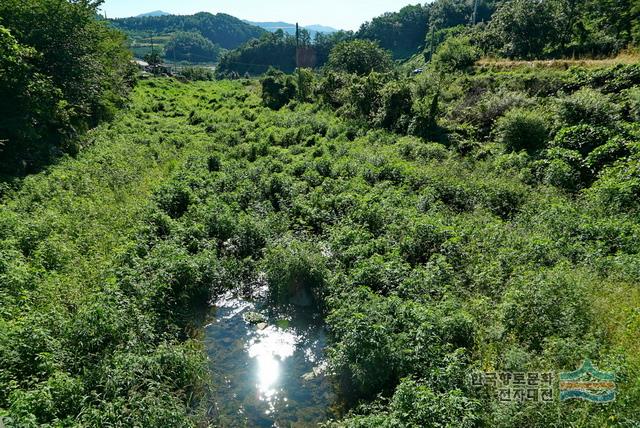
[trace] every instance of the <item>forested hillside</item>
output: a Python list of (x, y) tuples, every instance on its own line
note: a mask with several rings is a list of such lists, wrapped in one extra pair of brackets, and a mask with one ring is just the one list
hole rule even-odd
[[(359, 32), (316, 37), (302, 32), (302, 47), (315, 50), (318, 68), (295, 68), (296, 40), (282, 32), (266, 33), (223, 56), (217, 82), (206, 69), (191, 68), (176, 76), (135, 78), (123, 35), (96, 17), (98, 3), (61, 0), (6, 0), (0, 3), (0, 262), (0, 425), (11, 427), (227, 427), (318, 426), (325, 428), (637, 427), (640, 422), (640, 64), (638, 60), (638, 5), (633, 1), (511, 0), (474, 3), (466, 0), (439, 0), (424, 6), (411, 6), (366, 23)], [(177, 43), (209, 51), (216, 46), (192, 28), (171, 28)], [(409, 62), (398, 62), (419, 39), (406, 21), (427, 32)], [(241, 78), (246, 71), (260, 78)]]
[(251, 25), (241, 20), (226, 14), (213, 14), (202, 12), (194, 15), (180, 16), (174, 15), (124, 18), (111, 20), (114, 27), (130, 34), (145, 34), (151, 33), (155, 35), (168, 34), (176, 32), (192, 32), (199, 33), (214, 44), (226, 49), (233, 49), (250, 40), (262, 36), (266, 31), (256, 26)]
[[(399, 12), (390, 12), (363, 24), (355, 34), (344, 33), (335, 39), (320, 38), (316, 44), (311, 40), (305, 44), (318, 51), (314, 67), (322, 67), (329, 57), (324, 54), (328, 44), (332, 46), (346, 38), (366, 39), (377, 42), (381, 47), (391, 51), (394, 58), (404, 60), (418, 54), (427, 61), (443, 42), (454, 36), (466, 39), (469, 44), (482, 54), (520, 59), (609, 56), (614, 55), (631, 45), (638, 45), (640, 41), (640, 3), (636, 0), (607, 1), (594, 0), (436, 0), (427, 4), (403, 7)], [(270, 65), (285, 71), (291, 71), (294, 58), (295, 40), (281, 36), (279, 41), (264, 40), (260, 43), (253, 41), (227, 54), (228, 58), (221, 63), (221, 72), (227, 75), (232, 72), (262, 74)], [(275, 46), (281, 54), (269, 58), (268, 54)], [(286, 51), (280, 48), (289, 47)]]

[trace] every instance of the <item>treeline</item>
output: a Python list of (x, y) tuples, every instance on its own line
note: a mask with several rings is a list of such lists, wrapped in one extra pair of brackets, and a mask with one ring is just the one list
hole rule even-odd
[(423, 46), (428, 29), (431, 8), (428, 4), (424, 6), (420, 5), (414, 5), (406, 6), (396, 13), (390, 12), (375, 18), (370, 22), (364, 23), (356, 34), (356, 37), (380, 42), (380, 46), (391, 51), (396, 59), (405, 59), (412, 56), (419, 47)]
[(30, 173), (62, 153), (74, 153), (79, 149), (77, 136), (100, 121), (111, 117), (123, 102), (133, 82), (134, 73), (123, 35), (95, 19), (99, 2), (72, 2), (60, 0), (5, 0), (0, 3), (0, 175), (5, 178)]
[(258, 38), (267, 32), (261, 28), (246, 23), (236, 18), (226, 14), (213, 14), (202, 12), (193, 15), (185, 16), (172, 15), (153, 17), (134, 17), (110, 20), (113, 25), (129, 34), (136, 32), (160, 34), (167, 34), (177, 32), (183, 32), (198, 33), (213, 43), (227, 49), (234, 49), (254, 38)]
[(264, 34), (258, 39), (254, 39), (237, 49), (227, 52), (221, 57), (217, 72), (221, 77), (231, 76), (235, 74), (243, 75), (247, 73), (252, 75), (265, 73), (272, 66), (289, 73), (296, 69), (296, 57), (297, 43), (307, 52), (311, 53), (306, 59), (310, 67), (322, 66), (327, 62), (331, 49), (341, 41), (348, 40), (353, 37), (353, 33), (342, 31), (330, 34), (317, 33), (313, 41), (308, 30), (301, 29), (299, 41), (297, 41), (295, 36), (290, 35), (281, 30), (271, 33)]
[(481, 25), (472, 31), (477, 45), (482, 47), (485, 52), (511, 58), (554, 58), (570, 56), (607, 56), (615, 54), (631, 45), (637, 45), (640, 41), (640, 0), (509, 0), (500, 2), (490, 21), (485, 25)]
[(204, 37), (200, 33), (186, 32), (179, 32), (174, 34), (164, 48), (164, 56), (174, 61), (185, 61), (190, 63), (215, 62), (218, 58), (222, 50), (220, 47)]
[[(322, 67), (328, 59), (327, 45), (333, 45), (346, 39), (364, 39), (373, 41), (391, 52), (395, 60), (403, 60), (421, 52), (428, 62), (438, 47), (451, 37), (461, 37), (464, 42), (473, 46), (482, 54), (519, 59), (552, 58), (571, 56), (589, 57), (610, 56), (640, 41), (640, 0), (477, 0), (437, 0), (423, 5), (408, 6), (395, 13), (387, 13), (366, 23), (355, 33), (345, 33), (309, 44), (316, 53), (315, 67)], [(233, 73), (262, 73), (272, 66), (289, 73), (295, 66), (295, 38), (282, 36), (273, 38), (264, 37), (258, 41), (252, 41), (225, 55), (221, 62), (221, 71), (224, 76)], [(277, 55), (269, 55), (276, 48)]]

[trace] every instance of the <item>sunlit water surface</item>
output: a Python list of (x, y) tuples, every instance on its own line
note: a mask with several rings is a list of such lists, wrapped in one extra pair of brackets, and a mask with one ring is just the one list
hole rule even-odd
[[(217, 419), (223, 427), (299, 427), (314, 426), (332, 417), (330, 408), (335, 399), (330, 384), (324, 373), (324, 349), (326, 342), (325, 330), (320, 317), (307, 310), (290, 308), (282, 314), (271, 313), (265, 305), (229, 295), (218, 300), (214, 308), (213, 320), (205, 329), (205, 339), (216, 388), (214, 395)], [(266, 316), (266, 322), (260, 326), (246, 322), (244, 315), (251, 312), (258, 312)]]

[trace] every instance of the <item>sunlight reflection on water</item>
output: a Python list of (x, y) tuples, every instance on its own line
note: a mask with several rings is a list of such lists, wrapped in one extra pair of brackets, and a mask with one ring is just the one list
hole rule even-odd
[(281, 365), (284, 360), (294, 355), (299, 338), (295, 335), (271, 326), (259, 332), (257, 337), (252, 338), (248, 345), (248, 353), (249, 357), (255, 359), (257, 363), (257, 388), (260, 394), (260, 398), (266, 401), (272, 401), (278, 392), (279, 381), (281, 372)]
[[(206, 340), (216, 386), (215, 399), (220, 419), (219, 426), (249, 426), (264, 427), (287, 426), (311, 426), (328, 419), (333, 396), (329, 381), (323, 376), (324, 362), (325, 331), (320, 318), (309, 314), (294, 314), (295, 310), (280, 315), (270, 314), (267, 307), (227, 294), (215, 304), (215, 319), (206, 329)], [(268, 322), (256, 324), (248, 323), (244, 316), (253, 312), (259, 312)]]

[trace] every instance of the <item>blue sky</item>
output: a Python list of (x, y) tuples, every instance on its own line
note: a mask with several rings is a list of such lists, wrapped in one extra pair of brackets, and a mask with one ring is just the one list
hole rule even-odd
[(214, 13), (222, 12), (244, 19), (255, 21), (273, 21), (298, 22), (302, 25), (322, 24), (345, 30), (356, 30), (364, 22), (385, 12), (398, 10), (408, 4), (417, 4), (421, 1), (401, 0), (318, 0), (314, 1), (290, 0), (106, 0), (101, 8), (110, 18), (134, 16), (143, 13), (158, 10), (176, 14), (190, 14), (202, 11)]

